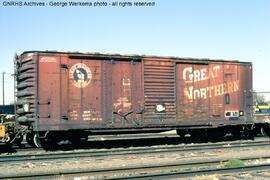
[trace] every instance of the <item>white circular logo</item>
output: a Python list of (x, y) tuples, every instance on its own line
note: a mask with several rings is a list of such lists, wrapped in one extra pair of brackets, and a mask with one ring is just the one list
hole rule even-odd
[(78, 64), (75, 64), (71, 67), (69, 75), (72, 80), (73, 78), (73, 82), (74, 86), (78, 87), (79, 88), (83, 88), (87, 86), (90, 82), (92, 78), (92, 74), (89, 68), (85, 64), (81, 63), (76, 63)]

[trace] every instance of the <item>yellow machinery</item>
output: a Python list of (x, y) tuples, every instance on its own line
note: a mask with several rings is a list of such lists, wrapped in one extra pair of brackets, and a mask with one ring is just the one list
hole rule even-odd
[(261, 103), (261, 104), (256, 103), (255, 109), (255, 113), (270, 113), (270, 104), (265, 103)]
[(1, 118), (0, 127), (0, 142), (9, 143), (14, 139), (14, 133), (15, 127), (14, 114), (0, 114), (0, 120)]

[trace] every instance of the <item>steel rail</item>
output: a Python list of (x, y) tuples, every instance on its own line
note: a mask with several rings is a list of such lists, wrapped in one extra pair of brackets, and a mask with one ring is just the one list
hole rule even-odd
[[(90, 176), (99, 179), (143, 179), (152, 177), (157, 178), (180, 177), (184, 177), (197, 175), (204, 174), (202, 175), (217, 173), (225, 173), (249, 171), (268, 169), (270, 168), (270, 163), (259, 164), (251, 165), (244, 165), (236, 167), (208, 167), (211, 166), (215, 166), (228, 161), (228, 159), (217, 159), (207, 161), (201, 160), (194, 160), (190, 162), (179, 162), (156, 164), (133, 165), (124, 167), (119, 167), (96, 169), (90, 169), (88, 168), (76, 170), (69, 169), (63, 170), (55, 170), (48, 172), (43, 172), (45, 171), (26, 173), (0, 174), (0, 179), (32, 178), (56, 178), (60, 176), (63, 178), (63, 176), (71, 177), (86, 176)], [(264, 157), (239, 158), (239, 160), (243, 161), (247, 161), (261, 159), (270, 159), (269, 155)], [(193, 169), (189, 168), (192, 167)]]
[[(120, 176), (118, 177), (112, 176), (112, 178), (103, 178), (109, 180), (133, 179), (137, 179), (156, 178), (154, 179), (160, 178), (164, 179), (173, 178), (180, 178), (196, 176), (205, 175), (217, 174), (234, 173), (263, 170), (269, 170), (270, 168), (270, 163), (266, 163), (264, 164), (260, 164), (244, 166), (234, 167), (213, 168), (205, 169), (194, 170), (188, 171), (189, 170), (184, 171), (176, 170), (170, 170), (166, 172), (155, 173), (151, 173), (151, 171), (146, 174), (142, 174), (132, 175), (128, 174), (127, 176)], [(176, 169), (180, 168), (177, 166), (175, 166)]]
[(215, 144), (204, 144), (183, 146), (173, 146), (151, 147), (122, 149), (104, 150), (93, 150), (70, 152), (63, 152), (49, 153), (45, 152), (41, 154), (36, 154), (30, 153), (32, 154), (12, 155), (0, 155), (0, 163), (2, 162), (7, 164), (10, 163), (24, 161), (38, 161), (51, 160), (62, 159), (83, 158), (95, 157), (116, 156), (130, 155), (149, 154), (165, 153), (172, 152), (178, 152), (195, 151), (199, 151), (199, 152), (207, 150), (220, 149), (240, 148), (261, 146), (265, 147), (266, 146), (270, 146), (270, 141), (258, 141), (260, 142), (253, 141), (248, 142), (234, 142), (230, 144), (229, 143)]

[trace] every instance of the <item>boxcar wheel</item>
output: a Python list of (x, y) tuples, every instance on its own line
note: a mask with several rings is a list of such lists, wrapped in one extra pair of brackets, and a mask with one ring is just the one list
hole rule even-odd
[(260, 133), (262, 136), (266, 136), (266, 134), (263, 127), (260, 128)]
[(26, 136), (26, 140), (29, 145), (33, 147), (36, 147), (34, 141), (34, 133), (27, 133)]
[(20, 146), (23, 140), (23, 135), (21, 135), (15, 138), (17, 139), (14, 140), (14, 144), (16, 144)]
[(43, 148), (44, 144), (45, 144), (44, 142), (44, 138), (40, 138), (38, 134), (34, 132), (30, 132), (26, 134), (26, 140), (29, 145), (33, 147), (42, 148)]
[(255, 128), (253, 130), (255, 135), (260, 135), (265, 136), (265, 134), (263, 128), (261, 124), (256, 125), (258, 124), (256, 124)]
[(42, 141), (41, 138), (36, 134), (38, 133), (35, 133), (33, 139), (34, 143), (37, 148), (42, 148), (42, 144), (41, 141)]
[(41, 139), (40, 135), (39, 135), (36, 133), (35, 132), (34, 138), (33, 138), (35, 146), (38, 148), (42, 148), (46, 150), (48, 150), (53, 149), (57, 147), (57, 142), (52, 139), (53, 138), (47, 137), (42, 137)]
[(267, 123), (263, 125), (263, 130), (265, 134), (269, 137), (270, 137), (270, 124), (268, 123)]

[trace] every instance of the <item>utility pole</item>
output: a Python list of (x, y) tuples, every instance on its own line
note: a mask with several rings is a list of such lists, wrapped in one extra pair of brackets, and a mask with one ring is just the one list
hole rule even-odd
[(3, 105), (5, 105), (5, 92), (4, 83), (5, 85), (4, 80), (5, 72), (2, 72), (2, 85), (3, 91), (2, 89), (3, 95)]

